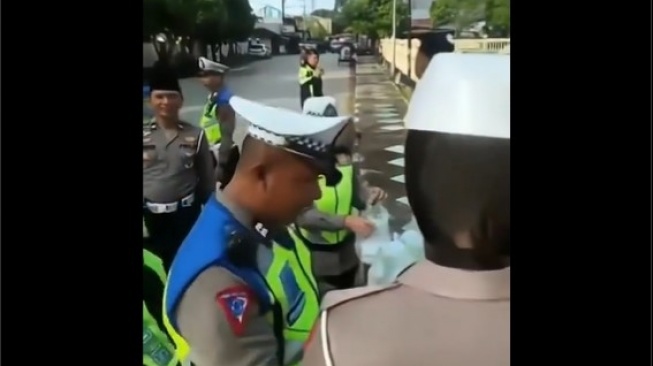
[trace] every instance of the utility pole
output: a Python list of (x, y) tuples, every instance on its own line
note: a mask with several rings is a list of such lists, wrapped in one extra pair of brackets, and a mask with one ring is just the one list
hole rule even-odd
[(397, 14), (396, 9), (396, 1), (398, 0), (393, 0), (392, 5), (392, 59), (392, 63), (391, 68), (393, 79), (395, 74), (396, 60), (396, 18)]
[(282, 23), (283, 25), (283, 20), (285, 17), (285, 6), (286, 0), (281, 0), (281, 13)]
[(412, 0), (407, 0), (408, 14), (408, 33), (407, 37), (408, 43), (408, 77), (412, 79), (412, 74), (411, 76), (412, 70), (412, 31), (411, 33), (412, 27)]

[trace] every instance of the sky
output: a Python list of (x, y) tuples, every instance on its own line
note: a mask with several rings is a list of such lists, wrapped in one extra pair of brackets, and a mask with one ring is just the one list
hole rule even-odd
[[(291, 15), (303, 15), (304, 9), (304, 3), (306, 6), (306, 12), (309, 13), (316, 9), (333, 9), (334, 5), (334, 0), (286, 0), (286, 14)], [(249, 0), (251, 7), (255, 11), (267, 5), (269, 5), (281, 9), (281, 0)], [(311, 8), (314, 3), (315, 9)]]

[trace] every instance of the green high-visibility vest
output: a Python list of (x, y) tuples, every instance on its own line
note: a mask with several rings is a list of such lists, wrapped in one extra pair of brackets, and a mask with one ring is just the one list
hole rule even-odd
[[(150, 366), (174, 366), (178, 364), (178, 360), (175, 355), (175, 348), (166, 335), (159, 327), (157, 322), (149, 312), (145, 301), (143, 301), (143, 365)], [(144, 266), (156, 273), (159, 278), (165, 283), (165, 271), (161, 260), (152, 253), (143, 248)]]
[[(337, 166), (343, 177), (336, 186), (327, 186), (325, 178), (321, 176), (319, 182), (320, 189), (322, 194), (320, 199), (315, 202), (316, 207), (319, 211), (330, 214), (342, 216), (352, 215), (354, 194), (353, 189), (353, 184), (354, 176), (353, 165)], [(336, 244), (342, 242), (349, 232), (346, 230), (341, 230), (337, 231), (322, 231), (321, 234), (328, 244)], [(306, 230), (302, 229), (301, 233), (305, 238), (309, 238), (310, 234)]]
[(204, 129), (204, 132), (210, 145), (215, 145), (221, 141), (221, 134), (219, 118), (217, 114), (217, 105), (214, 100), (210, 95), (204, 107), (202, 115), (199, 123), (200, 127)]
[[(170, 326), (164, 310), (163, 313), (163, 321), (168, 333), (161, 330), (156, 320), (149, 311), (144, 300), (143, 302), (143, 365), (148, 366), (174, 366), (179, 364), (179, 362), (185, 360), (189, 353), (189, 348), (185, 340)], [(143, 254), (144, 266), (154, 272), (161, 281), (164, 289), (167, 279), (163, 262), (158, 256), (143, 248)], [(168, 335), (172, 338), (174, 344), (169, 340)]]
[[(318, 318), (320, 310), (319, 305), (319, 295), (316, 281), (312, 272), (310, 251), (295, 233), (293, 228), (289, 228), (290, 235), (294, 242), (294, 248), (288, 249), (276, 243), (273, 244), (273, 260), (266, 273), (265, 279), (271, 291), (271, 296), (281, 307), (283, 316), (284, 356), (284, 366), (299, 365), (303, 352), (303, 345), (307, 340), (314, 325)], [(270, 313), (269, 321), (273, 321)]]

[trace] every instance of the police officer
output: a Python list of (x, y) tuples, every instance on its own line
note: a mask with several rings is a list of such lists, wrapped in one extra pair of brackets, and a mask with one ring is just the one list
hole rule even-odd
[(203, 203), (214, 188), (212, 159), (204, 133), (201, 129), (179, 119), (179, 111), (183, 102), (183, 98), (178, 80), (172, 71), (165, 66), (159, 64), (152, 72), (149, 101), (154, 117), (153, 121), (143, 126), (143, 215), (145, 224), (150, 236), (150, 250), (160, 256), (167, 268), (170, 264), (179, 246), (199, 215)]
[(324, 73), (323, 69), (319, 67), (319, 54), (315, 48), (307, 48), (304, 53), (303, 62), (300, 62), (299, 74), (300, 96), (300, 104), (302, 108), (306, 99), (310, 97), (323, 96), (323, 90), (322, 77)]
[[(190, 344), (192, 361), (198, 366), (294, 365), (302, 358), (302, 347), (319, 313), (317, 288), (304, 259), (311, 257), (284, 228), (295, 220), (299, 213), (320, 196), (317, 176), (324, 175), (328, 185), (336, 184), (341, 177), (335, 166), (332, 148), (345, 125), (351, 121), (350, 117), (317, 117), (266, 106), (234, 96), (230, 101), (235, 111), (251, 123), (243, 144), (243, 152), (231, 181), (224, 189), (208, 200), (200, 217), (179, 251), (169, 274), (165, 303), (168, 316), (172, 325)], [(275, 231), (280, 231), (288, 240), (282, 240)]]
[(219, 144), (217, 161), (218, 169), (217, 179), (221, 179), (223, 171), (229, 160), (233, 154), (239, 154), (238, 150), (233, 140), (233, 135), (235, 128), (235, 114), (229, 102), (233, 94), (226, 85), (224, 80), (225, 74), (229, 69), (226, 65), (212, 61), (201, 56), (198, 61), (200, 79), (203, 85), (208, 89), (209, 93), (199, 124), (204, 130), (210, 146)]
[[(409, 105), (406, 144), (406, 182), (408, 197), (426, 244), (426, 260), (410, 267), (391, 285), (329, 292), (324, 299), (322, 314), (305, 352), (303, 366), (414, 365), (505, 366), (510, 364), (510, 89), (510, 56), (448, 53), (436, 56), (418, 84)], [(376, 352), (361, 352), (371, 348)]]
[[(334, 289), (344, 289), (354, 287), (357, 273), (360, 264), (355, 245), (357, 234), (363, 237), (369, 236), (374, 230), (374, 224), (356, 213), (366, 208), (368, 203), (373, 205), (385, 198), (385, 192), (377, 187), (369, 187), (362, 180), (357, 168), (354, 167), (352, 160), (354, 145), (357, 135), (352, 122), (345, 129), (341, 138), (342, 144), (334, 148), (337, 166), (343, 178), (335, 187), (329, 187), (324, 184), (324, 180), (320, 180), (321, 198), (315, 202), (313, 207), (303, 212), (296, 221), (302, 237), (313, 254), (313, 271), (319, 282), (321, 293)], [(336, 101), (332, 96), (308, 98), (305, 102), (303, 112), (310, 115), (325, 116), (337, 116)]]

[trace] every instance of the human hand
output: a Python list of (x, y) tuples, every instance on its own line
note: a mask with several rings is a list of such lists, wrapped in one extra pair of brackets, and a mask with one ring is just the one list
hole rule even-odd
[(367, 189), (369, 194), (367, 202), (370, 205), (374, 205), (386, 199), (387, 198), (387, 194), (385, 191), (378, 187), (368, 187)]
[(374, 224), (370, 221), (364, 218), (357, 216), (352, 215), (345, 218), (345, 225), (348, 229), (357, 234), (365, 238), (371, 235), (375, 229)]

